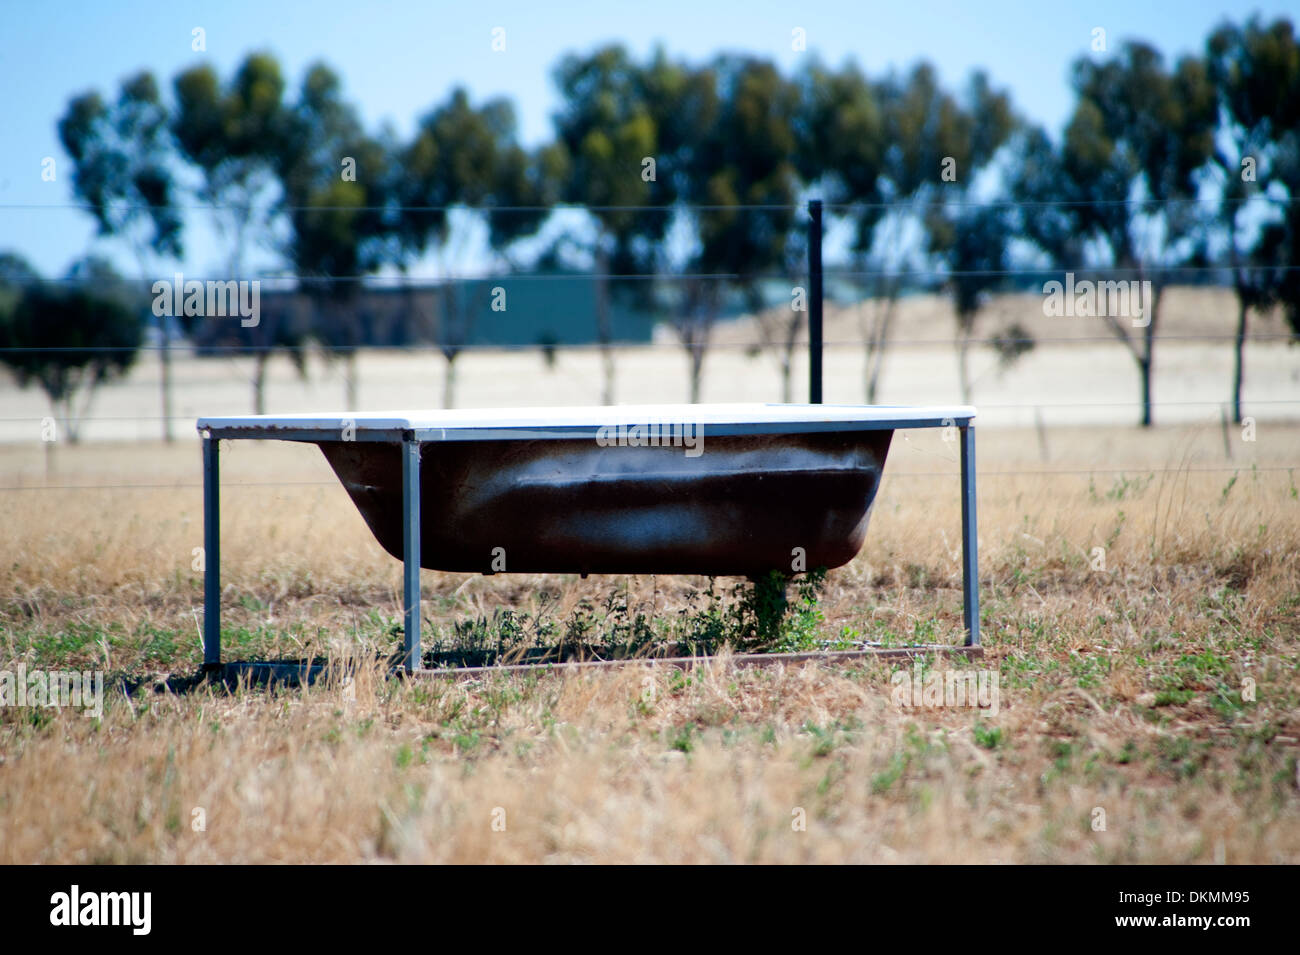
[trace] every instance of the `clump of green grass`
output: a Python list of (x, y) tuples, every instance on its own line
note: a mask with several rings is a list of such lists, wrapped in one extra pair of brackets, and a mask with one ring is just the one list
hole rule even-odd
[[(825, 585), (827, 573), (825, 568), (816, 568), (792, 580), (781, 572), (773, 571), (763, 578), (737, 585), (733, 591), (734, 601), (724, 617), (726, 641), (739, 650), (751, 652), (784, 652), (814, 649), (820, 646), (824, 615), (817, 605)], [(792, 581), (795, 588), (795, 599), (789, 600), (788, 589)]]
[(1005, 742), (1005, 735), (1003, 729), (996, 727), (992, 727), (980, 722), (975, 722), (973, 729), (973, 734), (975, 741), (980, 747), (991, 750), (996, 749)]

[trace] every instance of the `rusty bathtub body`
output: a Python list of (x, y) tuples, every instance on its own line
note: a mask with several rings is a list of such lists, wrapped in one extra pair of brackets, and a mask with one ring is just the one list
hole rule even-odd
[[(771, 570), (841, 566), (861, 548), (892, 435), (889, 431), (829, 432), (811, 434), (710, 436), (704, 427), (703, 453), (691, 457), (679, 446), (599, 445), (590, 438), (425, 443), (421, 446), (420, 479), (421, 566), (442, 571), (625, 574), (689, 574), (759, 576)], [(336, 440), (318, 444), (380, 544), (400, 560), (403, 546), (401, 449)]]
[[(199, 418), (205, 457), (205, 533), (209, 570), (205, 586), (216, 589), (215, 559), (219, 543), (217, 439), (269, 439), (316, 443), (383, 549), (405, 562), (407, 652), (418, 651), (418, 570), (603, 574), (691, 574), (752, 577), (846, 564), (862, 547), (894, 429), (937, 426), (962, 431), (963, 541), (969, 541), (966, 578), (974, 579), (973, 407), (932, 408), (813, 405), (659, 405), (643, 406)], [(219, 601), (219, 589), (208, 590), (209, 606)]]

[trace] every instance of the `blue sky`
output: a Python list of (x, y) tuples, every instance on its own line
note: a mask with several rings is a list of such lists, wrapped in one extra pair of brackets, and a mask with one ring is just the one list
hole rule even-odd
[[(266, 49), (278, 55), (293, 86), (311, 61), (323, 58), (341, 73), (349, 96), (372, 127), (387, 121), (404, 133), (457, 83), (468, 87), (475, 99), (504, 94), (516, 102), (524, 142), (533, 145), (548, 136), (550, 115), (557, 105), (549, 73), (561, 55), (617, 40), (642, 55), (659, 42), (673, 55), (701, 61), (724, 49), (769, 56), (788, 70), (805, 54), (792, 51), (792, 30), (805, 30), (808, 50), (834, 65), (852, 56), (871, 75), (928, 58), (954, 87), (978, 66), (1011, 91), (1020, 112), (1056, 132), (1070, 111), (1069, 64), (1088, 51), (1094, 27), (1105, 28), (1110, 49), (1129, 36), (1151, 41), (1169, 57), (1200, 49), (1209, 30), (1227, 17), (1296, 15), (1295, 1), (1236, 5), (1227, 0), (1150, 0), (1146, 2), (1002, 2), (827, 0), (816, 3), (675, 0), (536, 3), (458, 2), (194, 2), (95, 2), (11, 3), (0, 14), (0, 249), (17, 249), (45, 275), (61, 274), (75, 258), (92, 248), (111, 255), (127, 273), (136, 270), (111, 244), (96, 242), (89, 216), (75, 209), (20, 210), (7, 205), (72, 203), (70, 166), (58, 142), (55, 125), (70, 97), (93, 87), (115, 96), (117, 82), (131, 71), (150, 67), (168, 88), (176, 72), (206, 59), (227, 75), (249, 50)], [(188, 217), (186, 268), (197, 274), (216, 267), (219, 253), (201, 212)], [(57, 160), (57, 181), (42, 182), (41, 163), (49, 155)], [(206, 31), (206, 53), (190, 49), (195, 26)], [(491, 50), (493, 28), (505, 28), (506, 51)], [(262, 253), (253, 262), (271, 266), (271, 253)]]

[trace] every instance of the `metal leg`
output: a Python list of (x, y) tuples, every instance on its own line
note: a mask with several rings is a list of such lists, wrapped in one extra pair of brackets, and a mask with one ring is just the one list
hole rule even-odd
[(421, 551), (420, 528), (420, 443), (410, 431), (403, 436), (402, 447), (404, 545), (403, 549), (404, 571), (404, 667), (409, 674), (421, 666), (420, 636), (420, 573)]
[(962, 534), (963, 546), (963, 587), (964, 621), (967, 632), (965, 646), (978, 646), (980, 642), (979, 590), (978, 571), (978, 544), (976, 503), (975, 428), (969, 425), (961, 428)]
[(220, 669), (221, 663), (220, 632), (220, 571), (219, 480), (219, 440), (205, 435), (202, 440), (204, 480), (204, 618), (203, 629), (204, 671)]

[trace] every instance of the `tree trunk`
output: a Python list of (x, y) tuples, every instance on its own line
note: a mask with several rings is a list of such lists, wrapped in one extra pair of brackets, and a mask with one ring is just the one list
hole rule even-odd
[(879, 381), (883, 367), (883, 360), (896, 302), (896, 288), (892, 287), (879, 289), (882, 294), (872, 301), (873, 319), (863, 330), (866, 349), (864, 366), (865, 394), (867, 404), (875, 404), (877, 400)]
[(172, 431), (172, 367), (170, 348), (171, 342), (168, 316), (163, 316), (160, 320), (160, 333), (161, 395), (163, 439), (165, 443), (172, 443), (174, 439)]
[(958, 361), (959, 385), (962, 404), (970, 404), (970, 389), (968, 364), (969, 342), (969, 335), (963, 332), (960, 336), (958, 344)]
[[(160, 375), (162, 434), (165, 443), (172, 443), (174, 439), (172, 428), (172, 375), (170, 321), (169, 316), (162, 316), (159, 321), (160, 337)], [(140, 276), (149, 275), (149, 259), (146, 246), (136, 243), (133, 248)]]
[(702, 366), (705, 352), (702, 344), (693, 341), (690, 346), (690, 404), (699, 403), (701, 394)]
[(357, 354), (354, 349), (345, 355), (344, 362), (345, 392), (345, 407), (350, 411), (358, 410)]
[(80, 437), (75, 415), (75, 408), (72, 395), (70, 394), (55, 403), (56, 409), (56, 422), (61, 419), (63, 430), (69, 445), (79, 445)]
[(266, 368), (270, 352), (260, 350), (255, 357), (255, 364), (253, 382), (254, 414), (265, 414), (265, 390)]
[(603, 367), (602, 404), (608, 406), (614, 404), (614, 390), (615, 368), (612, 346), (612, 326), (609, 303), (609, 266), (607, 253), (602, 249), (597, 255), (596, 301), (597, 332)]
[(601, 346), (603, 373), (602, 405), (614, 405), (614, 388), (616, 372), (613, 349), (611, 344), (607, 343)]
[(1138, 360), (1141, 383), (1141, 399), (1142, 409), (1141, 426), (1145, 428), (1151, 427), (1153, 423), (1152, 408), (1152, 397), (1151, 378), (1152, 364), (1149, 355)]
[(446, 358), (446, 372), (444, 377), (443, 406), (446, 410), (453, 408), (454, 404), (455, 362), (457, 356), (451, 356)]
[(866, 384), (866, 401), (868, 405), (876, 404), (880, 377), (883, 366), (884, 336), (887, 332), (888, 314), (882, 319), (877, 319), (878, 323), (882, 321), (886, 323), (885, 332), (880, 332), (877, 327), (873, 325), (871, 337), (867, 343), (866, 366), (865, 370)]
[(1149, 320), (1143, 329), (1143, 350), (1138, 362), (1141, 377), (1142, 415), (1141, 427), (1148, 428), (1153, 425), (1153, 401), (1152, 388), (1154, 339), (1158, 320), (1160, 298), (1162, 289), (1158, 286), (1153, 284), (1150, 306)]
[[(782, 399), (784, 403), (790, 403), (793, 399), (793, 384), (792, 380), (794, 352), (798, 341), (798, 334), (803, 325), (803, 312), (792, 312), (785, 325), (785, 338), (782, 344), (783, 349), (781, 357), (782, 391)], [(756, 298), (754, 312), (762, 304)], [(811, 342), (811, 327), (809, 327), (809, 334)]]
[(687, 298), (682, 307), (682, 316), (674, 323), (679, 340), (687, 351), (690, 364), (690, 403), (698, 403), (702, 390), (702, 368), (711, 333), (712, 324), (717, 312), (716, 304), (712, 298), (713, 290), (706, 288), (704, 282), (696, 279), (688, 287)]
[(1242, 290), (1238, 288), (1239, 309), (1237, 326), (1234, 341), (1234, 362), (1232, 404), (1233, 422), (1240, 425), (1242, 418), (1242, 408), (1241, 399), (1243, 386), (1244, 370), (1243, 362), (1244, 354), (1244, 344), (1247, 331), (1248, 309), (1247, 302)]
[(864, 395), (867, 404), (873, 404), (876, 387), (875, 376), (873, 372), (874, 341), (875, 329), (874, 324), (868, 325), (863, 318), (863, 312), (866, 289), (862, 289), (863, 297), (859, 298), (855, 306), (859, 330), (862, 335), (864, 347), (864, 358), (863, 373)]

